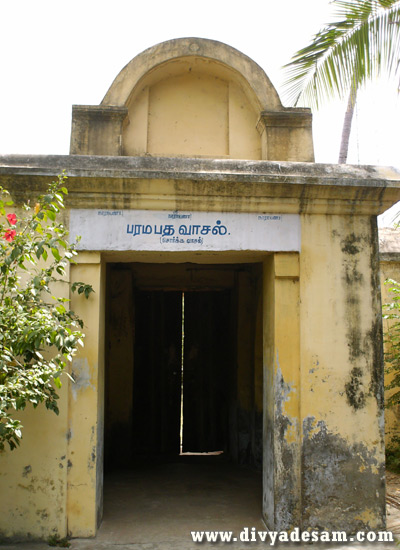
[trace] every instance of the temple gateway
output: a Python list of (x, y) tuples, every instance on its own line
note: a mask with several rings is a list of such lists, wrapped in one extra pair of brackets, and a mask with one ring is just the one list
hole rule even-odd
[(232, 462), (262, 470), (262, 496), (258, 509), (268, 529), (379, 530), (385, 527), (385, 485), (382, 334), (377, 217), (400, 199), (400, 174), (392, 168), (314, 164), (311, 111), (284, 107), (264, 70), (242, 53), (220, 42), (186, 37), (159, 44), (138, 55), (119, 73), (99, 106), (73, 106), (70, 155), (58, 156), (0, 156), (0, 185), (9, 189), (18, 205), (32, 197), (65, 169), (69, 193), (64, 219), (73, 237), (80, 235), (78, 262), (70, 268), (69, 280), (91, 282), (96, 292), (87, 299), (72, 294), (70, 307), (84, 318), (86, 345), (70, 366), (74, 383), (64, 377), (58, 417), (41, 408), (23, 411), (24, 438), (20, 449), (0, 455), (0, 536), (46, 538), (51, 532), (78, 537), (94, 537), (102, 520), (104, 469), (130, 466), (137, 458), (221, 451)]

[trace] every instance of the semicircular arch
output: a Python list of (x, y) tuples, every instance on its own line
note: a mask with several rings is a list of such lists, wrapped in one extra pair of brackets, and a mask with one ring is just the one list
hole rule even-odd
[(122, 69), (113, 82), (102, 101), (101, 105), (108, 106), (126, 106), (138, 85), (153, 74), (153, 78), (162, 67), (180, 59), (203, 59), (218, 65), (220, 69), (227, 74), (244, 88), (251, 90), (251, 100), (256, 102), (259, 110), (273, 111), (282, 109), (282, 105), (274, 87), (262, 68), (251, 59), (236, 49), (221, 42), (199, 38), (182, 38), (163, 42), (146, 50), (134, 58)]

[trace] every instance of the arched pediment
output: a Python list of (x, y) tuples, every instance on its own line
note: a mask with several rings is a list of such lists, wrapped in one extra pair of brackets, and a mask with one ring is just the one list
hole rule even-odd
[(193, 62), (200, 59), (208, 62), (209, 66), (213, 64), (220, 67), (221, 73), (230, 77), (243, 85), (247, 85), (252, 91), (257, 101), (260, 110), (279, 110), (282, 106), (276, 90), (262, 68), (241, 52), (223, 43), (213, 40), (198, 38), (180, 38), (161, 43), (146, 50), (131, 60), (121, 71), (117, 76), (102, 101), (102, 105), (126, 106), (131, 95), (142, 79), (150, 75), (167, 64), (171, 64), (175, 61), (186, 59)]
[(237, 50), (221, 42), (198, 38), (180, 38), (161, 43), (146, 50), (135, 57), (119, 72), (99, 107), (75, 106), (73, 112), (73, 124), (71, 140), (71, 153), (134, 156), (146, 155), (176, 157), (233, 158), (235, 159), (313, 161), (310, 111), (303, 109), (284, 109), (275, 89), (264, 71), (251, 59)]

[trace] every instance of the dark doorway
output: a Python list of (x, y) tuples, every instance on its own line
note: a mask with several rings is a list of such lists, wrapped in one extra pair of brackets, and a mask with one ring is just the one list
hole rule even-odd
[(135, 291), (135, 332), (133, 398), (133, 451), (135, 455), (178, 455), (182, 452), (203, 453), (225, 450), (228, 421), (229, 370), (232, 341), (230, 318), (231, 292), (226, 290), (193, 292)]
[(180, 292), (147, 291), (135, 291), (135, 336), (134, 359), (133, 398), (133, 451), (135, 455), (144, 455), (179, 454), (180, 450), (181, 381), (182, 313), (182, 301)]
[(184, 347), (183, 370), (183, 412), (182, 425), (183, 429), (182, 452), (196, 452), (200, 453), (227, 450), (229, 391), (231, 384), (229, 368), (232, 364), (233, 339), (231, 321), (231, 291), (209, 291), (207, 292), (186, 292), (184, 296)]
[(182, 460), (189, 454), (221, 453), (233, 462), (261, 467), (262, 409), (262, 333), (261, 268), (259, 264), (220, 265), (115, 263), (108, 265), (107, 272), (106, 338), (107, 342), (105, 393), (105, 471), (131, 467), (139, 461)]

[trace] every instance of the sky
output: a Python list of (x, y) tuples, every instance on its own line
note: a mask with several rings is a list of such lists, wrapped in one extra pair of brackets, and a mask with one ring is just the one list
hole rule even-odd
[[(328, 0), (287, 0), (278, 2), (270, 0), (204, 0), (197, 2), (178, 0), (115, 0), (111, 1), (97, 0), (0, 0), (0, 61), (1, 71), (0, 100), (0, 154), (68, 154), (69, 148), (72, 104), (98, 105), (120, 70), (134, 57), (147, 48), (169, 39), (184, 37), (200, 37), (221, 41), (243, 52), (262, 67), (276, 88), (285, 106), (282, 85), (285, 76), (282, 68), (297, 50), (309, 43), (313, 35), (326, 23), (332, 20), (332, 7)], [(376, 164), (400, 167), (399, 137), (400, 119), (400, 100), (395, 80), (382, 79), (361, 92), (353, 125), (348, 162), (352, 164)], [(345, 102), (329, 102), (320, 110), (313, 113), (313, 130), (316, 162), (337, 163)]]

